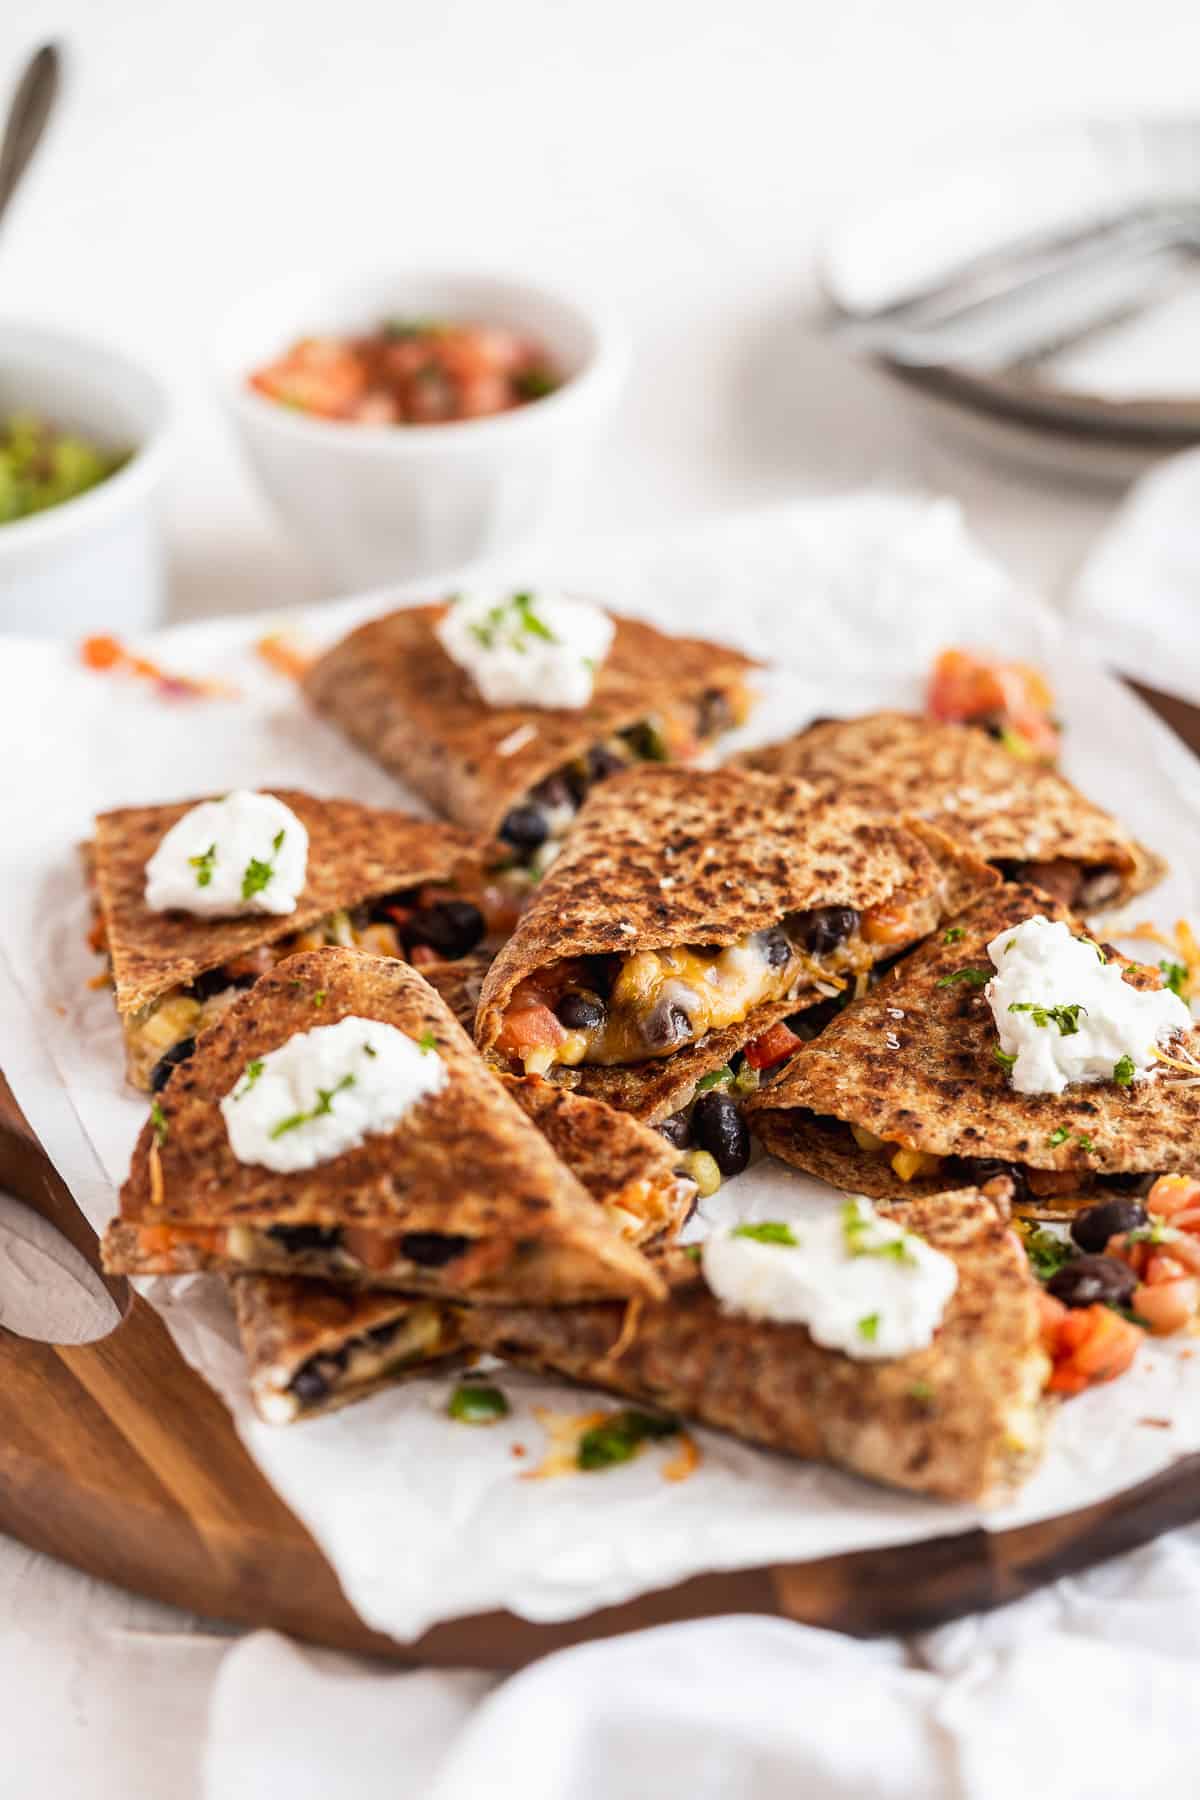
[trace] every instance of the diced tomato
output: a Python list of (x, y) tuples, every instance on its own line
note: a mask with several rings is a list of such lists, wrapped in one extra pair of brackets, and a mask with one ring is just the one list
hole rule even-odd
[(194, 1248), (210, 1254), (219, 1254), (223, 1249), (226, 1234), (224, 1228), (191, 1228), (184, 1231), (173, 1225), (142, 1225), (138, 1231), (139, 1249), (146, 1255), (167, 1256), (177, 1249)]
[(81, 660), (87, 667), (98, 670), (110, 669), (116, 666), (125, 659), (125, 652), (119, 640), (109, 635), (95, 635), (84, 639), (80, 647)]
[(1156, 1336), (1170, 1335), (1186, 1327), (1195, 1316), (1200, 1295), (1200, 1284), (1195, 1277), (1186, 1275), (1171, 1279), (1161, 1279), (1152, 1284), (1149, 1277), (1154, 1264), (1164, 1265), (1170, 1262), (1171, 1258), (1155, 1258), (1147, 1268), (1147, 1279), (1135, 1291), (1132, 1306), (1133, 1311), (1146, 1322), (1151, 1332)]
[(905, 906), (880, 904), (863, 914), (860, 924), (861, 935), (868, 942), (882, 944), (901, 943), (912, 936), (911, 911)]
[(498, 884), (489, 884), (473, 897), (483, 914), (489, 934), (508, 937), (514, 929), (521, 915), (523, 896)]
[(1154, 1182), (1146, 1199), (1146, 1209), (1164, 1219), (1173, 1219), (1173, 1215), (1191, 1208), (1200, 1208), (1200, 1181), (1186, 1175), (1173, 1174), (1160, 1177)]
[(1053, 1347), (1049, 1350), (1055, 1365), (1048, 1386), (1049, 1390), (1065, 1395), (1077, 1394), (1093, 1384), (1114, 1379), (1129, 1367), (1144, 1337), (1141, 1329), (1107, 1306), (1097, 1304), (1067, 1311), (1054, 1330)]
[(272, 946), (263, 945), (234, 958), (223, 965), (225, 973), (231, 978), (253, 976), (258, 977), (270, 971), (275, 965), (278, 955)]
[(555, 1047), (564, 1042), (568, 1035), (551, 1009), (540, 1001), (530, 1000), (511, 1005), (505, 1017), (496, 1045), (502, 1055), (521, 1059), (537, 1048)]
[(414, 967), (425, 966), (440, 961), (437, 951), (431, 946), (417, 943), (413, 945), (410, 952), (410, 959)]
[(1059, 749), (1059, 734), (1051, 716), (1054, 699), (1041, 673), (1027, 665), (982, 658), (968, 651), (954, 648), (942, 652), (934, 666), (928, 687), (926, 709), (933, 718), (946, 721), (995, 723), (1000, 730), (1002, 739), (1013, 752), (1033, 760), (1054, 761)]
[(395, 1261), (396, 1247), (393, 1238), (388, 1234), (362, 1227), (345, 1227), (342, 1231), (342, 1244), (346, 1251), (368, 1269), (374, 1272), (379, 1272), (389, 1267)]
[(775, 1066), (791, 1055), (803, 1040), (783, 1023), (779, 1022), (746, 1046), (744, 1054), (747, 1062), (754, 1069), (761, 1070)]

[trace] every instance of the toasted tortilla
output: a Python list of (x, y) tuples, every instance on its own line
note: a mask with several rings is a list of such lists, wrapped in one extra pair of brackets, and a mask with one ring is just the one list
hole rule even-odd
[(786, 741), (742, 754), (736, 764), (763, 773), (796, 777), (816, 784), (823, 792), (886, 818), (908, 813), (918, 815), (964, 842), (983, 860), (1000, 865), (1070, 861), (1087, 870), (1112, 869), (1120, 878), (1119, 888), (1103, 905), (1117, 905), (1156, 883), (1167, 872), (1164, 860), (1135, 841), (1121, 826), (1055, 771), (1019, 758), (977, 728), (898, 712), (882, 712), (858, 718), (824, 720)]
[(664, 1263), (670, 1289), (667, 1299), (630, 1308), (604, 1303), (565, 1309), (490, 1307), (464, 1310), (461, 1326), (470, 1344), (523, 1366), (561, 1374), (800, 1457), (824, 1461), (896, 1487), (955, 1501), (1000, 1499), (1030, 1471), (1041, 1448), (1046, 1415), (1040, 1398), (1050, 1366), (1039, 1344), (1038, 1286), (1010, 1229), (1006, 1201), (971, 1189), (917, 1200), (902, 1210), (903, 1224), (955, 1260), (960, 1281), (931, 1347), (892, 1361), (859, 1361), (816, 1345), (803, 1327), (755, 1320), (721, 1310), (692, 1258), (676, 1251)]
[[(847, 1007), (746, 1104), (747, 1122), (770, 1151), (809, 1173), (872, 1196), (907, 1198), (956, 1173), (954, 1167), (909, 1183), (896, 1176), (886, 1156), (860, 1149), (844, 1126), (856, 1124), (890, 1143), (948, 1158), (997, 1160), (1039, 1170), (1101, 1175), (1194, 1170), (1200, 1127), (1200, 1090), (1166, 1070), (1156, 1078), (1121, 1087), (1112, 1082), (1073, 1084), (1061, 1095), (1017, 1093), (994, 1055), (998, 1032), (982, 988), (960, 981), (938, 986), (948, 976), (967, 967), (992, 970), (985, 946), (1000, 932), (1038, 914), (1086, 929), (1047, 895), (1029, 886), (1007, 884), (975, 901), (954, 923), (963, 934), (948, 944), (942, 932), (895, 966), (873, 991)], [(1158, 973), (1129, 965), (1134, 985), (1158, 985)], [(1193, 1031), (1188, 1040), (1193, 1058), (1200, 1054), (1200, 1035)]]
[[(520, 1294), (559, 1304), (598, 1294), (653, 1294), (660, 1284), (639, 1251), (623, 1239), (488, 1070), (440, 997), (407, 963), (327, 948), (288, 958), (239, 999), (201, 1038), (191, 1059), (176, 1069), (159, 1097), (159, 1122), (143, 1128), (122, 1194), (120, 1218), (104, 1236), (105, 1266), (119, 1273), (183, 1273), (198, 1269), (298, 1274), (417, 1293), (490, 1301)], [(369, 1135), (362, 1145), (308, 1171), (280, 1174), (235, 1159), (218, 1106), (254, 1060), (279, 1047), (295, 1034), (351, 1015), (381, 1020), (419, 1040), (428, 1032), (451, 1077), (441, 1092), (424, 1097), (391, 1132)]]
[[(245, 1275), (232, 1280), (252, 1393), (258, 1413), (269, 1423), (281, 1423), (326, 1412), (372, 1393), (414, 1371), (452, 1354), (462, 1343), (458, 1309), (432, 1301), (415, 1301), (381, 1290), (356, 1291), (299, 1277)], [(658, 1134), (607, 1107), (537, 1079), (505, 1078), (505, 1089), (540, 1130), (553, 1149), (629, 1242), (658, 1250), (672, 1243), (695, 1201), (696, 1185), (676, 1172), (679, 1153)]]
[[(567, 958), (595, 954), (618, 955), (688, 944), (726, 946), (782, 920), (787, 914), (836, 904), (864, 910), (903, 895), (905, 902), (932, 899), (943, 917), (998, 878), (992, 869), (932, 827), (882, 822), (830, 801), (815, 800), (807, 784), (735, 772), (644, 768), (613, 777), (590, 795), (566, 844), (484, 978), (477, 1021), (477, 1040), (486, 1053), (494, 1049), (513, 990), (534, 971)], [(664, 1056), (629, 1065), (569, 1070), (579, 1089), (656, 1122), (684, 1104), (699, 1077), (775, 1022), (820, 995), (816, 972), (785, 999), (754, 1008), (745, 1020)], [(872, 946), (875, 961), (897, 954), (901, 943)]]
[(433, 632), (446, 607), (426, 606), (398, 611), (362, 625), (313, 664), (303, 684), (309, 702), (380, 763), (447, 817), (483, 833), (497, 832), (507, 812), (541, 782), (600, 742), (681, 702), (741, 690), (745, 676), (758, 665), (732, 649), (697, 639), (668, 636), (640, 621), (614, 615), (616, 631), (610, 653), (597, 672), (592, 700), (582, 709), (488, 706), (468, 674), (447, 655)]
[(117, 1006), (125, 1036), (127, 1075), (133, 1086), (149, 1087), (150, 1071), (162, 1049), (147, 1046), (140, 1029), (154, 1004), (211, 969), (314, 926), (334, 912), (433, 880), (478, 889), (484, 865), (498, 859), (499, 848), (453, 826), (343, 799), (322, 799), (283, 788), (269, 790), (295, 812), (308, 831), (310, 844), (305, 888), (291, 914), (209, 919), (151, 909), (145, 902), (145, 865), (165, 834), (197, 801), (121, 809), (98, 816), (94, 841), (85, 848), (85, 858), (103, 923)]

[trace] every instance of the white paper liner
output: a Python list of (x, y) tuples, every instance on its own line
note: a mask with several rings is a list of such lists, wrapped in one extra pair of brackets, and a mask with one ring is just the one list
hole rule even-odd
[[(608, 1473), (548, 1481), (522, 1479), (545, 1449), (533, 1406), (578, 1412), (588, 1404), (577, 1388), (505, 1371), (512, 1418), (484, 1431), (446, 1419), (447, 1378), (419, 1378), (353, 1408), (288, 1430), (265, 1427), (252, 1415), (229, 1305), (218, 1280), (145, 1283), (184, 1354), (224, 1396), (251, 1455), (328, 1555), (350, 1601), (371, 1626), (407, 1639), (441, 1619), (502, 1606), (538, 1621), (574, 1616), (703, 1571), (809, 1558), (919, 1539), (981, 1524), (996, 1530), (1090, 1504), (1148, 1477), (1200, 1445), (1200, 1361), (1192, 1342), (1147, 1345), (1130, 1375), (1061, 1408), (1046, 1461), (1014, 1505), (986, 1512), (918, 1500), (698, 1430), (703, 1465), (682, 1484), (662, 1479), (669, 1445)], [(235, 680), (239, 701), (166, 701), (128, 681), (82, 670), (71, 647), (6, 640), (0, 848), (0, 1063), (29, 1119), (97, 1230), (110, 1214), (146, 1104), (122, 1084), (121, 1042), (109, 993), (87, 988), (97, 964), (82, 942), (88, 916), (75, 854), (96, 809), (275, 783), (398, 805), (409, 800), (387, 776), (306, 711), (288, 683), (258, 663), (251, 646), (274, 621), (240, 619), (161, 632), (151, 649), (168, 667)], [(1066, 771), (1172, 860), (1172, 879), (1132, 911), (1168, 924), (1194, 910), (1200, 815), (1194, 761), (1133, 697), (1090, 664), (1053, 615), (1020, 592), (970, 542), (952, 505), (865, 495), (745, 516), (675, 537), (582, 547), (553, 571), (569, 585), (674, 628), (730, 640), (776, 663), (747, 740), (766, 741), (820, 713), (860, 712), (882, 704), (916, 705), (931, 658), (950, 641), (1031, 658), (1049, 669), (1068, 728)], [(830, 1203), (830, 1191), (764, 1159), (710, 1202), (709, 1212), (765, 1217)], [(396, 596), (315, 609), (289, 621), (298, 630), (328, 641)], [(527, 582), (530, 565), (505, 572)]]

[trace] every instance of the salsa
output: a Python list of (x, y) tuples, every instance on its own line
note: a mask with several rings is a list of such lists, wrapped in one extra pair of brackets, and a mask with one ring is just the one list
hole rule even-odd
[(0, 421), (0, 524), (12, 522), (51, 508), (88, 491), (118, 470), (128, 458), (125, 451), (110, 451), (74, 434), (57, 432), (47, 421), (31, 413), (15, 413)]
[(503, 327), (425, 319), (392, 319), (364, 336), (316, 336), (299, 339), (283, 356), (250, 374), (249, 385), (270, 399), (321, 419), (371, 425), (424, 425), (462, 421), (501, 414), (546, 397), (560, 386), (564, 378), (542, 346), (532, 339)]

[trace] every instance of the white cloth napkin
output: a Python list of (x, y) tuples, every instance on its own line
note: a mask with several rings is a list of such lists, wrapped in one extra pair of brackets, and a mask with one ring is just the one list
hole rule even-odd
[(373, 1800), (622, 1800), (685, 1794), (704, 1800), (1012, 1800), (1013, 1795), (1054, 1795), (1056, 1800), (1127, 1800), (1131, 1794), (1196, 1792), (1195, 1678), (1200, 1652), (1200, 1531), (1198, 1526), (993, 1615), (977, 1616), (913, 1642), (865, 1643), (772, 1619), (737, 1617), (658, 1629), (562, 1652), (501, 1683), (472, 1674), (392, 1673), (301, 1648), (271, 1633), (255, 1633), (227, 1656), (213, 1691), (205, 1800), (244, 1800), (274, 1792), (295, 1800), (325, 1800), (333, 1792)]
[(1076, 579), (1068, 604), (1069, 613), (1090, 652), (1117, 670), (1158, 689), (1200, 705), (1200, 449), (1169, 459), (1138, 481), (1092, 549)]

